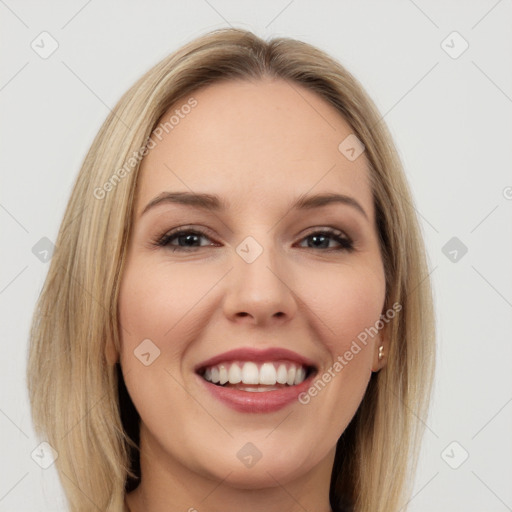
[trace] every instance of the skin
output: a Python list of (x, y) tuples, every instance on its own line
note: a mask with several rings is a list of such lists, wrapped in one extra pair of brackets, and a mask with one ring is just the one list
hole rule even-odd
[[(336, 442), (358, 409), (372, 372), (384, 366), (377, 356), (379, 344), (387, 351), (387, 341), (381, 331), (306, 405), (295, 402), (276, 412), (255, 414), (236, 412), (207, 393), (193, 369), (199, 362), (238, 347), (285, 347), (314, 360), (320, 376), (347, 350), (358, 334), (378, 320), (384, 308), (385, 278), (376, 229), (365, 154), (351, 162), (338, 149), (339, 143), (353, 131), (335, 109), (314, 93), (298, 85), (268, 78), (254, 82), (238, 81), (211, 85), (192, 94), (198, 103), (143, 159), (134, 212), (134, 222), (119, 298), (119, 311), (122, 333), (120, 360), (128, 391), (141, 417), (141, 452), (142, 484), (126, 498), (132, 512), (188, 511), (239, 512), (241, 502), (246, 512), (330, 511), (328, 492)], [(204, 192), (218, 195), (228, 203), (226, 212), (214, 212), (180, 204), (162, 203), (141, 214), (147, 204), (164, 191)], [(300, 194), (343, 193), (357, 200), (368, 216), (347, 204), (332, 204), (311, 210), (293, 211), (288, 207)], [(180, 242), (189, 252), (153, 245), (155, 240), (181, 225), (208, 232), (193, 245)], [(341, 246), (330, 236), (320, 248), (311, 243), (311, 234), (329, 227), (339, 230), (353, 241), (354, 251), (335, 250)], [(236, 247), (248, 236), (252, 236), (264, 250), (250, 265), (236, 253)], [(146, 367), (133, 352), (148, 337), (160, 349), (160, 356)], [(255, 465), (247, 469), (236, 454), (249, 441), (263, 454)], [(170, 108), (166, 120), (187, 98)], [(181, 247), (176, 239), (170, 244)]]

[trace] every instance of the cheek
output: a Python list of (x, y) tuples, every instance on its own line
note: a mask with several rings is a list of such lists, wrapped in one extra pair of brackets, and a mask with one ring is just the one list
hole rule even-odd
[(205, 301), (201, 302), (218, 278), (211, 271), (207, 274), (192, 265), (174, 265), (168, 262), (149, 262), (141, 258), (134, 257), (128, 259), (121, 283), (118, 306), (121, 341), (120, 359), (129, 392), (140, 413), (149, 418), (153, 412), (150, 397), (158, 397), (163, 393), (178, 399), (182, 394), (182, 387), (177, 383), (182, 381), (182, 365), (191, 341), (198, 337), (208, 319), (202, 307)]
[(326, 434), (320, 443), (324, 450), (329, 449), (346, 428), (356, 412), (364, 396), (372, 371), (374, 338), (368, 335), (370, 328), (375, 325), (381, 316), (385, 295), (384, 273), (362, 272), (354, 267), (349, 271), (345, 268), (336, 279), (318, 276), (318, 283), (324, 282), (323, 292), (314, 299), (317, 316), (321, 320), (316, 323), (319, 329), (318, 336), (329, 356), (306, 392), (299, 397), (299, 401), (312, 417), (316, 418), (316, 427)]
[(203, 282), (193, 268), (177, 267), (170, 269), (165, 265), (146, 264), (134, 260), (127, 265), (123, 278), (119, 298), (119, 317), (122, 329), (122, 337), (127, 349), (147, 338), (154, 340), (157, 345), (164, 347), (164, 339), (176, 338), (178, 344), (181, 337), (177, 335), (187, 324), (187, 314), (190, 310), (207, 291), (210, 282)]
[[(182, 400), (182, 389), (175, 377), (186, 346), (184, 330), (187, 324), (186, 314), (194, 300), (197, 290), (195, 286), (184, 286), (185, 282), (194, 281), (194, 276), (188, 276), (176, 271), (171, 272), (160, 265), (146, 262), (135, 257), (127, 261), (120, 288), (118, 306), (121, 340), (120, 360), (126, 387), (135, 406), (144, 422), (154, 426), (160, 423), (162, 415), (169, 418), (172, 414), (172, 409), (180, 406)], [(173, 342), (169, 343), (171, 336)]]
[[(333, 415), (338, 417), (337, 426), (345, 426), (355, 412), (363, 396), (371, 374), (374, 354), (373, 348), (378, 336), (375, 326), (382, 313), (385, 296), (385, 281), (383, 271), (378, 272), (379, 267), (375, 266), (375, 271), (355, 267), (345, 268), (336, 276), (317, 276), (317, 284), (324, 283), (313, 302), (316, 314), (320, 321), (316, 324), (319, 330), (318, 337), (329, 354), (329, 358), (319, 372), (303, 403), (309, 400), (315, 402), (314, 408), (322, 403)], [(319, 401), (314, 397), (322, 395)]]
[[(138, 409), (145, 406), (148, 397), (158, 395), (163, 378), (166, 386), (172, 385), (166, 369), (174, 373), (169, 361), (177, 361), (184, 348), (180, 342), (179, 330), (183, 325), (178, 321), (186, 314), (185, 305), (189, 302), (183, 299), (183, 294), (186, 290), (175, 292), (180, 284), (168, 277), (162, 269), (147, 265), (135, 258), (127, 263), (120, 288), (118, 309), (121, 339), (120, 359), (129, 392)], [(175, 336), (176, 343), (170, 344), (164, 342), (171, 336)]]
[[(379, 320), (384, 303), (385, 293), (385, 282), (383, 272), (372, 271), (356, 268), (345, 268), (337, 276), (327, 275), (317, 280), (317, 283), (323, 282), (323, 286), (318, 287), (319, 292), (313, 302), (318, 316), (322, 321), (326, 335), (322, 339), (332, 355), (340, 355), (351, 348), (352, 342), (359, 337), (364, 339), (364, 333)], [(372, 338), (368, 337), (368, 346)], [(361, 347), (365, 347), (364, 343), (360, 343)]]

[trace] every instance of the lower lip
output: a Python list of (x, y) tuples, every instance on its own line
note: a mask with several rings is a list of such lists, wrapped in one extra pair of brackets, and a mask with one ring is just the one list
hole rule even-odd
[(229, 407), (237, 411), (247, 413), (271, 413), (279, 410), (298, 400), (298, 395), (306, 391), (310, 386), (314, 373), (300, 384), (270, 391), (254, 392), (250, 392), (228, 387), (218, 386), (207, 381), (199, 375), (197, 376), (209, 392), (216, 398)]

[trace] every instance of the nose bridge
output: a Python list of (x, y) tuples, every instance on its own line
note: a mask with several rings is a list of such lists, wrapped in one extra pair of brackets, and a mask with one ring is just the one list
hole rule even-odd
[[(259, 284), (274, 287), (276, 278), (274, 274), (276, 270), (278, 256), (276, 255), (277, 251), (273, 244), (271, 235), (266, 234), (263, 240), (261, 235), (258, 237), (261, 243), (256, 240), (253, 236), (248, 236), (236, 247), (235, 251), (236, 257), (234, 257), (235, 273), (240, 282), (252, 286)], [(270, 270), (273, 269), (274, 273)]]
[(274, 245), (272, 234), (263, 233), (252, 236), (248, 236), (237, 245), (233, 254), (233, 269), (230, 273), (230, 280), (225, 303), (225, 312), (229, 317), (244, 316), (249, 316), (258, 323), (267, 321), (274, 317), (290, 317), (294, 314), (296, 307), (292, 291), (287, 283), (287, 276), (286, 267), (283, 261), (284, 256)]

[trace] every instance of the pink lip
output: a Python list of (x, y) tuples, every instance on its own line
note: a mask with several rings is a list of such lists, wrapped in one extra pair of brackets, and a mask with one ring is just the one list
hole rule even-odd
[[(276, 390), (261, 392), (250, 392), (216, 385), (205, 380), (198, 373), (197, 377), (210, 393), (217, 399), (229, 407), (237, 411), (247, 413), (269, 413), (277, 411), (298, 400), (298, 395), (309, 388), (316, 372), (312, 372), (310, 376), (298, 385), (286, 387)], [(211, 358), (196, 366), (196, 372), (200, 369), (220, 363), (237, 360), (258, 362), (280, 360), (289, 360), (304, 366), (313, 367), (314, 363), (308, 359), (290, 350), (278, 348), (273, 348), (262, 350), (258, 350), (250, 348), (232, 350)]]
[(247, 413), (268, 413), (278, 411), (293, 402), (298, 400), (298, 395), (306, 390), (310, 387), (314, 374), (305, 379), (301, 384), (271, 391), (259, 392), (251, 392), (228, 388), (216, 385), (207, 381), (198, 375), (197, 377), (211, 394), (226, 405), (237, 411)]

